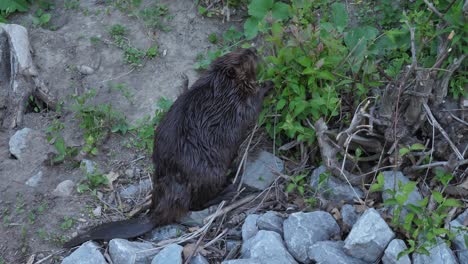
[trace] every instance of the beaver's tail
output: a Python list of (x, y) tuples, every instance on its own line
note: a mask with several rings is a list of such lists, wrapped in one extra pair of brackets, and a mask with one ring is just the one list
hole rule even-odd
[(65, 248), (70, 248), (81, 244), (87, 241), (92, 240), (110, 240), (116, 238), (121, 238), (125, 239), (132, 238), (142, 235), (152, 230), (157, 224), (152, 217), (146, 215), (146, 217), (106, 223), (95, 227), (88, 231), (73, 238), (67, 242), (62, 246)]

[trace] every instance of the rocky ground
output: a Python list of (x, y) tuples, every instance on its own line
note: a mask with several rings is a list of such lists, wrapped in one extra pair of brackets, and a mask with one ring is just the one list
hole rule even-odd
[[(219, 18), (208, 18), (200, 15), (193, 0), (158, 1), (169, 9), (156, 9), (164, 13), (155, 28), (148, 25), (140, 13), (133, 13), (132, 7), (120, 5), (130, 1), (55, 1), (47, 27), (34, 25), (35, 11), (11, 17), (10, 22), (24, 26), (31, 46), (23, 49), (24, 57), (17, 57), (19, 64), (11, 63), (9, 56), (25, 43), (8, 43), (12, 38), (11, 28), (1, 25), (0, 29), (8, 33), (0, 35), (0, 97), (0, 156), (0, 264), (7, 263), (200, 263), (252, 264), (261, 263), (418, 263), (468, 263), (468, 251), (466, 247), (466, 231), (460, 233), (457, 228), (468, 225), (468, 209), (454, 210), (446, 226), (458, 233), (451, 246), (441, 240), (425, 255), (415, 253), (398, 258), (399, 253), (408, 248), (399, 230), (393, 230), (390, 226), (394, 207), (361, 203), (370, 195), (366, 191), (332, 176), (325, 166), (313, 168), (306, 184), (316, 191), (319, 206), (311, 211), (301, 211), (305, 206), (284, 192), (284, 173), (289, 159), (275, 156), (270, 143), (258, 142), (248, 156), (243, 175), (244, 193), (231, 204), (216, 205), (203, 211), (192, 212), (178, 223), (158, 228), (136, 240), (113, 239), (107, 243), (88, 242), (71, 250), (62, 249), (60, 244), (93, 224), (130, 217), (134, 212), (145, 213), (146, 196), (151, 188), (149, 151), (138, 147), (133, 140), (144, 142), (137, 132), (109, 133), (94, 153), (82, 154), (52, 162), (60, 153), (54, 131), (59, 130), (67, 150), (86, 146), (89, 139), (84, 137), (82, 119), (78, 118), (76, 107), (82, 95), (91, 95), (87, 100), (95, 105), (112, 104), (112, 109), (124, 114), (129, 126), (140, 124), (143, 117), (154, 114), (161, 98), (176, 99), (184, 82), (183, 72), (192, 84), (199, 74), (193, 69), (199, 53), (204, 54), (213, 44), (208, 40), (211, 33), (221, 34), (232, 26), (240, 27), (234, 15), (229, 23)], [(12, 118), (15, 114), (8, 110), (14, 103), (6, 92), (14, 81), (39, 87), (32, 97), (26, 96), (25, 114), (20, 119)], [(407, 183), (411, 179), (401, 171), (384, 170), (382, 188), (402, 192), (396, 182)], [(415, 205), (423, 200), (422, 190), (416, 187), (408, 196), (405, 206)], [(116, 42), (116, 24), (127, 28), (121, 42)], [(130, 56), (129, 48), (144, 50), (147, 54), (138, 59)], [(372, 200), (385, 202), (393, 198), (379, 191)], [(54, 109), (43, 108), (47, 100), (56, 100)], [(142, 8), (151, 7), (153, 1), (143, 1)], [(102, 180), (106, 183), (93, 187), (93, 182)], [(149, 54), (157, 46), (156, 57)], [(18, 72), (11, 73), (16, 65)]]

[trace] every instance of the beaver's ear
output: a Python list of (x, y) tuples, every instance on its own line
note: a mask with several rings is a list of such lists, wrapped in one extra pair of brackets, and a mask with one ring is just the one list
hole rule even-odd
[(234, 79), (236, 76), (236, 69), (235, 71), (234, 67), (228, 67), (226, 70), (226, 74), (229, 78)]

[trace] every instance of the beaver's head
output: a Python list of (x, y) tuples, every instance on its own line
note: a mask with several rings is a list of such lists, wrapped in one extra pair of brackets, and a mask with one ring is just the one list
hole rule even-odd
[(245, 49), (241, 49), (227, 54), (215, 60), (211, 65), (210, 70), (221, 74), (226, 76), (227, 78), (232, 79), (241, 83), (252, 83), (256, 81), (257, 59), (258, 61), (257, 53), (255, 48), (249, 48)]

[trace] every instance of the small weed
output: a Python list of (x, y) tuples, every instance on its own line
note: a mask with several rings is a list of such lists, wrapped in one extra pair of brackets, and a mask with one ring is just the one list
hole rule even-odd
[(173, 102), (163, 97), (158, 101), (158, 108), (155, 112), (155, 116), (152, 118), (147, 116), (138, 121), (136, 125), (130, 128), (133, 136), (131, 137), (129, 142), (128, 147), (134, 147), (140, 150), (144, 150), (148, 153), (152, 153), (153, 148), (154, 132), (155, 126), (160, 122), (164, 115), (169, 109)]
[(94, 105), (87, 103), (88, 100), (96, 95), (95, 89), (90, 91), (81, 96), (74, 96), (75, 103), (71, 106), (74, 111), (76, 116), (80, 122), (80, 128), (84, 130), (85, 145), (82, 149), (85, 153), (89, 153), (96, 156), (98, 152), (97, 146), (111, 133), (115, 133), (119, 132), (125, 134), (128, 129), (125, 116), (121, 113), (113, 110), (111, 103), (105, 104)]
[(213, 44), (217, 44), (218, 42), (218, 38), (216, 34), (217, 33), (211, 33), (208, 37), (208, 41)]
[(130, 91), (130, 90), (125, 83), (118, 83), (116, 84), (110, 84), (110, 89), (116, 91), (117, 91), (123, 95), (130, 103), (133, 103), (134, 101), (134, 96)]
[[(101, 173), (97, 171), (90, 173), (86, 172), (86, 176), (84, 181), (77, 185), (77, 192), (82, 193), (89, 191), (93, 192), (98, 188), (104, 185), (108, 184), (108, 180), (106, 176), (105, 176)], [(83, 171), (85, 171), (85, 168), (83, 168)]]
[(24, 213), (26, 204), (22, 194), (21, 193), (17, 193), (16, 197), (16, 201), (15, 210), (17, 214), (21, 214)]
[(157, 29), (165, 31), (169, 31), (169, 27), (167, 26), (162, 22), (163, 18), (167, 16), (168, 12), (168, 8), (166, 5), (160, 4), (154, 4), (150, 7), (144, 9), (140, 11), (140, 16), (142, 19), (145, 25), (149, 28), (155, 30)]
[(65, 10), (66, 9), (71, 9), (75, 10), (79, 9), (80, 5), (80, 4), (79, 0), (65, 0), (64, 3)]
[(46, 13), (43, 9), (38, 9), (35, 13), (33, 17), (32, 16), (32, 21), (35, 26), (39, 26), (42, 27), (46, 26), (49, 22), (51, 18), (51, 14), (50, 13)]
[(69, 230), (73, 225), (75, 221), (73, 218), (66, 216), (63, 218), (63, 222), (60, 224), (60, 228), (63, 230)]
[(124, 58), (125, 62), (133, 66), (142, 66), (143, 59), (148, 58), (152, 58), (156, 57), (157, 53), (157, 46), (152, 46), (146, 51), (137, 48), (131, 45), (129, 41), (126, 36), (128, 31), (124, 26), (118, 24), (113, 26), (112, 26), (109, 32), (113, 40), (115, 45), (124, 51)]
[(96, 36), (92, 36), (91, 38), (90, 36), (90, 42), (94, 45), (96, 45), (101, 42), (101, 39), (100, 38)]

